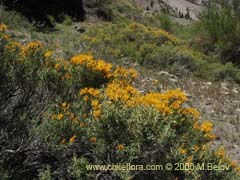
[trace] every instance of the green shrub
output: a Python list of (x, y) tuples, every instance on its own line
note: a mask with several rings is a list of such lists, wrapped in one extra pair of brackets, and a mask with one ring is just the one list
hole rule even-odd
[(223, 63), (230, 62), (232, 62), (236, 64), (239, 64), (238, 60), (240, 56), (238, 51), (240, 44), (239, 45), (240, 39), (240, 25), (239, 16), (237, 12), (239, 10), (237, 10), (240, 6), (239, 2), (235, 1), (233, 6), (230, 2), (230, 4), (224, 4), (221, 6), (217, 5), (213, 3), (210, 3), (208, 7), (202, 14), (200, 17), (200, 27), (202, 31), (202, 32), (206, 32), (210, 40), (210, 46), (216, 46), (217, 53), (219, 54), (221, 58)]
[[(137, 74), (134, 69), (127, 69), (104, 62), (106, 61), (95, 59), (91, 54), (82, 54), (72, 57), (69, 61), (56, 59), (53, 52), (47, 51), (41, 43), (37, 41), (31, 42), (24, 45), (18, 43), (9, 37), (6, 32), (6, 26), (1, 24), (0, 28), (1, 34), (0, 48), (2, 61), (0, 68), (1, 81), (0, 86), (2, 100), (0, 115), (3, 144), (0, 152), (5, 154), (1, 159), (1, 176), (6, 177), (6, 174), (11, 179), (86, 179), (107, 178), (118, 179), (122, 178), (129, 179), (146, 179), (150, 176), (154, 179), (194, 179), (198, 178), (217, 179), (237, 179), (237, 165), (230, 160), (222, 148), (216, 151), (210, 150), (210, 144), (214, 137), (212, 133), (212, 123), (208, 121), (200, 122), (198, 111), (188, 105), (186, 94), (178, 89), (160, 93), (154, 92), (143, 94), (133, 87), (133, 81)], [(210, 163), (230, 166), (228, 171), (202, 171), (198, 170), (186, 171), (168, 170), (154, 171), (113, 171), (89, 170), (87, 165), (125, 164), (129, 163), (137, 165), (160, 164), (183, 162), (190, 163)], [(181, 47), (183, 55), (187, 58), (200, 58), (205, 57), (200, 54)], [(144, 51), (148, 52), (149, 45), (145, 45)], [(166, 38), (172, 38), (167, 33)], [(161, 30), (157, 33), (164, 34)]]
[(39, 180), (52, 180), (53, 179), (51, 175), (51, 171), (49, 166), (48, 165), (46, 170), (42, 170), (39, 174)]
[(171, 19), (168, 15), (164, 14), (160, 14), (158, 17), (160, 21), (161, 27), (163, 29), (169, 32), (171, 32), (173, 29), (173, 23)]
[(20, 29), (25, 28), (31, 30), (35, 30), (33, 21), (32, 23), (25, 17), (20, 13), (15, 11), (8, 11), (3, 8), (5, 7), (0, 6), (1, 9), (2, 7), (1, 14), (1, 22), (5, 24), (11, 29)]
[(65, 14), (63, 24), (67, 25), (68, 26), (72, 25), (73, 22), (72, 21), (71, 17), (66, 15)]

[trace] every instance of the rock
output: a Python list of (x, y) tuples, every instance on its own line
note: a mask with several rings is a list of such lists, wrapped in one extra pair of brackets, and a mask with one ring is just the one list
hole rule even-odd
[(224, 95), (230, 95), (230, 93), (228, 92), (224, 92)]
[(234, 143), (233, 148), (240, 148), (235, 144)]
[(211, 84), (212, 86), (212, 82), (207, 82), (206, 85), (210, 86)]
[(240, 92), (236, 91), (238, 90), (234, 88), (232, 91), (233, 93), (238, 94)]
[(224, 90), (228, 90), (228, 84), (224, 82), (222, 83), (221, 84), (221, 89)]
[(160, 71), (159, 73), (158, 71), (158, 75), (162, 76), (166, 76), (172, 78), (177, 79), (177, 76), (174, 75), (169, 73), (169, 72), (164, 71)]
[(173, 78), (169, 78), (169, 81), (173, 83), (177, 83), (179, 81), (177, 79)]
[(189, 99), (193, 97), (191, 94), (185, 92), (185, 93), (187, 97), (188, 99), (189, 97)]

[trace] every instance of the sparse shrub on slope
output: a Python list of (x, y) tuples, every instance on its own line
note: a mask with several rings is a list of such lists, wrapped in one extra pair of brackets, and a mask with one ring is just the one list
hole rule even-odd
[[(92, 51), (100, 57), (104, 57), (113, 62), (117, 60), (138, 62), (142, 66), (159, 70), (166, 70), (172, 73), (183, 75), (192, 75), (211, 80), (217, 80), (224, 79), (237, 82), (240, 82), (240, 70), (230, 63), (225, 65), (221, 64), (217, 58), (210, 56), (208, 56), (190, 47), (187, 43), (162, 29), (151, 27), (138, 23), (132, 23), (128, 24), (113, 24), (109, 25), (105, 24), (94, 29), (88, 30), (84, 35), (82, 40), (86, 51)], [(232, 73), (229, 73), (228, 69), (232, 69)]]
[[(210, 143), (214, 138), (212, 131), (213, 126), (211, 122), (207, 121), (201, 123), (199, 119), (199, 112), (192, 107), (188, 107), (186, 95), (180, 89), (166, 91), (161, 93), (153, 92), (142, 94), (132, 85), (137, 74), (134, 69), (127, 69), (107, 63), (103, 60), (98, 60), (89, 54), (81, 54), (73, 57), (69, 60), (60, 60), (54, 57), (54, 52), (46, 50), (40, 42), (31, 42), (26, 45), (19, 44), (8, 36), (5, 25), (0, 24), (0, 48), (2, 61), (0, 65), (1, 85), (1, 109), (0, 113), (1, 127), (1, 133), (0, 166), (0, 178), (19, 179), (32, 179), (36, 178), (45, 179), (86, 179), (101, 178), (124, 179), (161, 179), (236, 179), (239, 168), (236, 163), (231, 161), (225, 154), (223, 148), (216, 151), (209, 151)], [(112, 171), (88, 170), (86, 165), (103, 164), (124, 164), (128, 163), (145, 165), (150, 164), (164, 164), (169, 162), (174, 163), (182, 162), (187, 163), (210, 163), (229, 166), (229, 170), (223, 171), (212, 170), (208, 171), (194, 170), (186, 171), (168, 170), (154, 171)]]
[(240, 52), (239, 54), (240, 43), (239, 45), (240, 39), (240, 21), (239, 14), (240, 2), (237, 0), (233, 0), (222, 4), (222, 6), (215, 4), (211, 2), (207, 8), (200, 17), (200, 23), (199, 23), (201, 31), (205, 33), (210, 41), (210, 45), (205, 44), (203, 45), (210, 49), (216, 48), (213, 51), (220, 56), (223, 63), (231, 62), (239, 66)]

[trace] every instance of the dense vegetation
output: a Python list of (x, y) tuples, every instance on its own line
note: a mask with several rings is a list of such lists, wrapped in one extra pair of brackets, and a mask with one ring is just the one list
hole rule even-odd
[(206, 53), (212, 53), (218, 54), (221, 61), (223, 63), (231, 62), (239, 66), (240, 62), (240, 43), (239, 45), (240, 39), (240, 0), (234, 0), (227, 3), (222, 3), (221, 6), (217, 4), (213, 3), (209, 3), (209, 5), (205, 11), (204, 11), (200, 17), (199, 28), (201, 34), (202, 32), (202, 39), (204, 36), (206, 40), (201, 42), (200, 43), (204, 49), (203, 51)]
[[(2, 15), (4, 23), (0, 23), (0, 100), (0, 179), (12, 179), (16, 180), (29, 179), (129, 179), (144, 180), (150, 177), (154, 180), (163, 179), (216, 179), (239, 179), (240, 166), (226, 154), (223, 147), (213, 150), (210, 143), (216, 138), (213, 132), (213, 124), (207, 119), (203, 119), (198, 110), (191, 106), (186, 94), (179, 89), (170, 89), (166, 91), (161, 91), (156, 88), (149, 92), (142, 92), (136, 88), (136, 80), (139, 74), (135, 69), (123, 67), (135, 64), (153, 71), (165, 70), (178, 76), (186, 76), (218, 81), (223, 80), (228, 80), (236, 83), (240, 83), (240, 71), (238, 67), (237, 55), (233, 55), (239, 45), (238, 39), (239, 24), (237, 14), (224, 9), (214, 6), (208, 12), (204, 12), (199, 22), (186, 32), (192, 35), (197, 32), (194, 37), (187, 38), (189, 34), (181, 38), (174, 35), (186, 29), (174, 23), (168, 15), (162, 14), (144, 17), (139, 10), (127, 1), (82, 1), (83, 11), (79, 10), (80, 16), (86, 18), (86, 13), (93, 9), (92, 13), (109, 22), (87, 23), (80, 27), (80, 32), (72, 33), (73, 15), (60, 8), (66, 8), (63, 0), (59, 6), (59, 12), (63, 12), (63, 23), (52, 22), (57, 18), (53, 9), (42, 14), (54, 17), (50, 21), (54, 27), (54, 31), (38, 32), (35, 25), (16, 12), (4, 10)], [(88, 171), (85, 165), (102, 164), (124, 164), (129, 163), (137, 165), (160, 164), (170, 163), (180, 162), (192, 164), (200, 163), (229, 166), (228, 170), (223, 171), (213, 170), (168, 171), (165, 169), (161, 171)], [(32, 4), (19, 1), (18, 9), (25, 14), (26, 8)], [(209, 37), (200, 44), (195, 38)], [(23, 34), (28, 31), (32, 34), (29, 40)], [(70, 7), (80, 1), (67, 1)], [(214, 21), (215, 16), (227, 18), (223, 20)], [(219, 54), (212, 48), (212, 44), (221, 50)], [(230, 42), (230, 46), (220, 46), (225, 42)], [(37, 5), (44, 7), (44, 0)], [(232, 52), (227, 51), (220, 47), (229, 48)], [(55, 1), (46, 1), (47, 6)], [(226, 61), (220, 60), (227, 55)], [(210, 51), (204, 50), (209, 45)], [(234, 3), (234, 11), (238, 7)], [(219, 37), (224, 35), (224, 39)]]

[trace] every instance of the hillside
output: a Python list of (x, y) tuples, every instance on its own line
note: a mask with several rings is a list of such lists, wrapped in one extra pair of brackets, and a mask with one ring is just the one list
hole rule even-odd
[[(240, 25), (237, 0), (222, 5), (216, 4), (207, 7), (206, 1), (134, 0), (60, 1), (42, 1), (36, 2), (29, 1), (4, 1), (0, 15), (0, 56), (2, 62), (0, 66), (0, 140), (0, 179), (70, 179), (84, 180), (91, 179), (121, 179), (125, 180), (166, 179), (238, 179), (240, 174), (240, 77), (239, 30)], [(185, 171), (176, 169), (179, 162), (192, 166), (209, 163), (230, 167), (224, 170), (200, 169), (195, 168)], [(143, 169), (118, 170), (106, 169), (108, 165), (124, 165), (128, 163), (142, 166)], [(171, 162), (175, 169), (170, 171), (165, 168), (156, 169), (157, 165), (164, 165)], [(153, 165), (151, 170), (147, 170), (147, 165)], [(98, 169), (97, 165), (107, 165)]]

